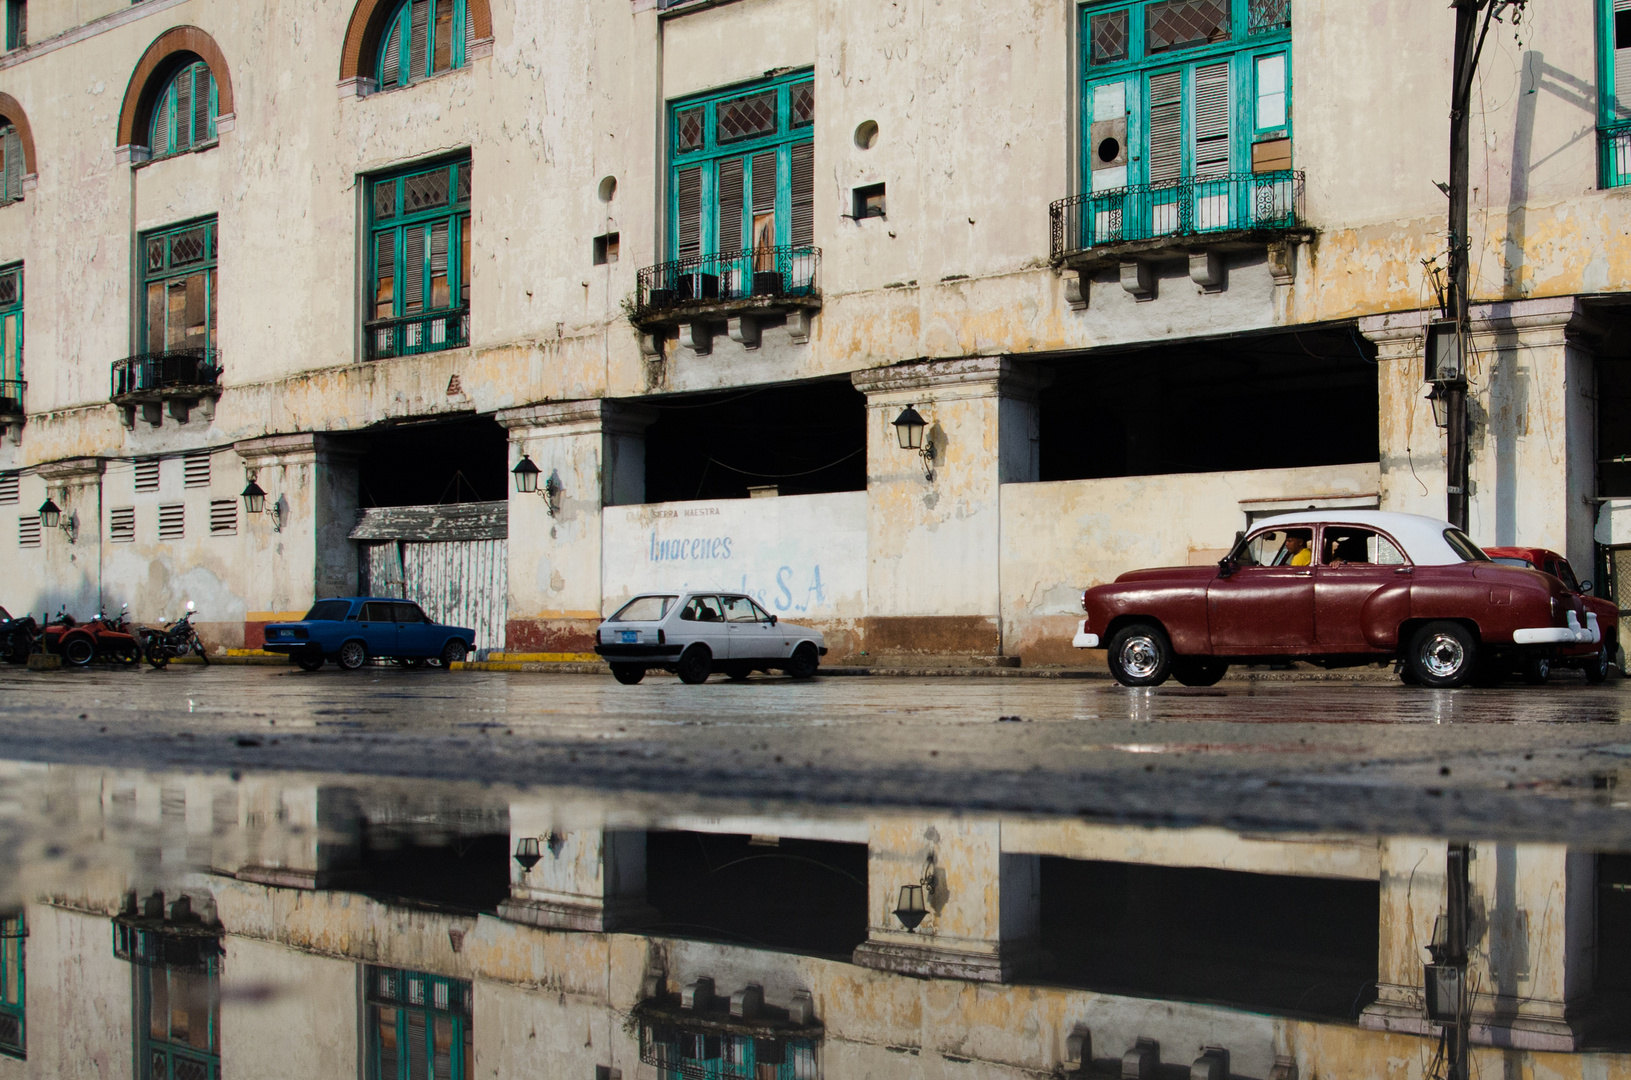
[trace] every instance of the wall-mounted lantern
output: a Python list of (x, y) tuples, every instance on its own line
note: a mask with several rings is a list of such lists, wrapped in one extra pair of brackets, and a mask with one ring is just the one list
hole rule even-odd
[[(47, 529), (60, 529), (71, 545), (77, 542), (77, 518), (72, 511), (64, 512), (49, 495), (38, 511), (42, 526)], [(68, 501), (64, 490), (64, 502)]]
[(280, 532), (284, 521), (284, 515), (281, 498), (273, 498), (268, 505), (267, 494), (256, 482), (256, 473), (252, 470), (246, 470), (246, 485), (241, 494), (247, 514), (260, 514), (264, 512), (269, 514), (272, 526), (274, 532)]
[(909, 933), (914, 932), (928, 914), (926, 900), (935, 886), (934, 856), (932, 852), (927, 857), (922, 875), (918, 882), (900, 886), (897, 907), (893, 913)]
[(1429, 402), (1436, 426), (1442, 429), (1447, 429), (1449, 421), (1447, 414), (1447, 393), (1445, 384), (1435, 382), (1428, 385), (1430, 389), (1425, 396)]
[(925, 438), (926, 421), (910, 403), (893, 422), (901, 449), (918, 452), (924, 463), (926, 480), (933, 480), (932, 464), (934, 459), (933, 443)]
[(46, 529), (58, 528), (61, 517), (61, 509), (55, 501), (48, 496), (45, 502), (41, 504), (38, 511), (42, 526)]
[(523, 494), (530, 494), (536, 492), (541, 471), (528, 455), (524, 454), (522, 458), (512, 471), (512, 475), (516, 492)]

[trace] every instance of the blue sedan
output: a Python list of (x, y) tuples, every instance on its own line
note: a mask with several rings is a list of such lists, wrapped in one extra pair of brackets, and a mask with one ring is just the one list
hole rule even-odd
[(416, 604), (396, 598), (352, 597), (318, 600), (301, 621), (268, 624), (265, 629), (265, 651), (290, 655), (303, 670), (316, 671), (330, 659), (346, 670), (360, 669), (370, 658), (391, 658), (413, 668), (428, 663), (447, 671), (454, 662), (463, 661), (473, 645), (474, 629), (436, 624)]

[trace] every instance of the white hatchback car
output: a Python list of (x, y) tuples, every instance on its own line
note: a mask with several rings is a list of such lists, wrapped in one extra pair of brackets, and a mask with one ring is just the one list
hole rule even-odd
[(639, 683), (648, 669), (672, 670), (687, 684), (701, 683), (716, 670), (735, 680), (746, 679), (754, 670), (782, 670), (796, 680), (813, 676), (827, 651), (821, 632), (779, 620), (745, 595), (712, 592), (646, 593), (635, 597), (599, 626), (595, 651), (608, 661), (615, 677), (623, 684)]

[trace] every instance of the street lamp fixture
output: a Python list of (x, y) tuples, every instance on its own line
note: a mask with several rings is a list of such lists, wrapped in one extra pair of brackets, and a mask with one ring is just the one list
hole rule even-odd
[(897, 906), (893, 913), (910, 934), (927, 918), (928, 910), (925, 901), (934, 888), (935, 882), (934, 856), (932, 852), (927, 857), (920, 881), (900, 886)]
[(524, 873), (530, 871), (541, 859), (542, 850), (547, 850), (552, 857), (558, 857), (565, 844), (565, 838), (552, 827), (546, 836), (536, 836), (518, 837), (513, 857)]
[(935, 456), (932, 440), (925, 440), (926, 421), (910, 403), (893, 422), (897, 435), (898, 442), (901, 449), (918, 452), (924, 463), (926, 480), (933, 480), (932, 464)]
[(541, 471), (537, 465), (531, 460), (530, 455), (524, 455), (512, 471), (512, 475), (516, 492), (523, 494), (528, 494), (536, 492)]
[(284, 521), (284, 513), (281, 498), (274, 498), (268, 503), (268, 494), (256, 483), (256, 473), (246, 470), (247, 483), (241, 494), (247, 514), (259, 514), (264, 512), (269, 515), (274, 532), (280, 532)]
[(38, 511), (43, 527), (47, 529), (58, 528), (61, 517), (61, 509), (55, 501), (48, 496), (45, 502), (40, 506)]

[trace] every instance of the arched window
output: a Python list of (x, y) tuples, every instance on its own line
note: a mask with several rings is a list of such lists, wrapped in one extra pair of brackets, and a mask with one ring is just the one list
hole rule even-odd
[(466, 43), (475, 37), (473, 13), (467, 0), (402, 0), (385, 24), (377, 72), (380, 89), (390, 89), (464, 65)]
[(187, 151), (215, 140), (218, 105), (216, 83), (207, 64), (197, 61), (183, 67), (169, 80), (154, 102), (150, 149), (154, 158)]
[(23, 198), (22, 179), (26, 171), (25, 156), (21, 137), (17, 127), (0, 116), (0, 205), (19, 201)]

